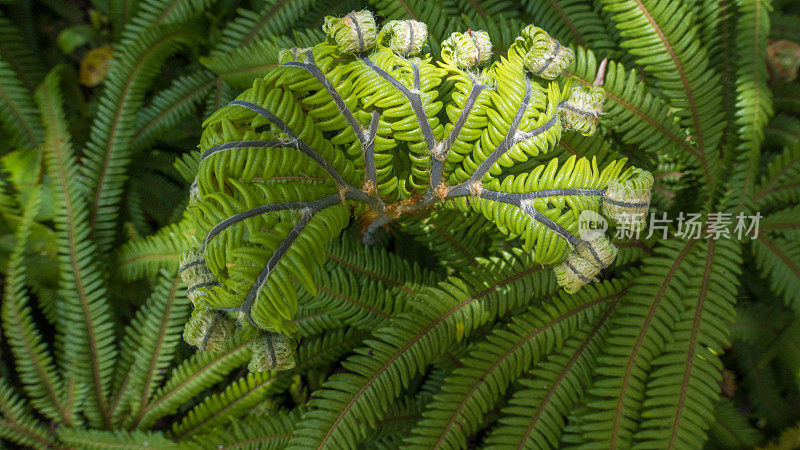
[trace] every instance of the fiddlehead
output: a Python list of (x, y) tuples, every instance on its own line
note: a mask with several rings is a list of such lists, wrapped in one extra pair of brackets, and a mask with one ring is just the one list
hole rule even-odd
[(595, 86), (575, 87), (572, 79), (560, 76), (574, 54), (538, 27), (526, 26), (501, 60), (487, 66), (492, 53), (488, 33), (477, 31), (454, 33), (441, 44), (441, 62), (422, 52), (427, 41), (425, 24), (412, 20), (390, 21), (379, 31), (370, 11), (357, 11), (340, 18), (328, 17), (323, 27), (329, 40), (311, 48), (283, 50), (279, 57), (282, 65), (254, 82), (253, 87), (206, 120), (199, 163), (190, 202), (196, 225), (197, 247), (185, 254), (180, 266), (196, 311), (187, 328), (187, 340), (205, 347), (236, 322), (254, 337), (252, 371), (293, 367), (291, 354), (296, 328), (292, 321), (298, 306), (297, 284), (315, 295), (314, 268), (325, 260), (324, 246), (347, 226), (352, 215), (360, 219), (368, 243), (373, 231), (410, 212), (416, 217), (441, 209), (454, 209), (468, 214), (481, 213), (509, 238), (520, 238), (535, 263), (553, 264), (560, 284), (573, 293), (615, 260), (616, 248), (602, 235), (585, 241), (578, 234), (578, 217), (587, 209), (610, 217), (647, 211), (653, 177), (640, 169), (624, 168), (625, 160), (613, 161), (600, 170), (594, 160), (572, 157), (560, 165), (555, 158), (528, 171), (510, 173), (504, 169), (555, 149), (565, 128), (588, 136), (594, 132), (603, 109), (602, 68)]

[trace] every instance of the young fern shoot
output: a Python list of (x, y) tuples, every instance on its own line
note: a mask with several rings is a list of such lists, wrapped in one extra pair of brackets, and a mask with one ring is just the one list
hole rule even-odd
[(230, 339), (236, 326), (262, 344), (253, 346), (252, 371), (293, 368), (292, 350), (297, 329), (292, 321), (299, 305), (295, 284), (314, 294), (313, 269), (324, 261), (324, 246), (342, 232), (354, 215), (361, 221), (366, 244), (378, 229), (412, 211), (415, 217), (443, 208), (482, 214), (510, 239), (516, 238), (537, 264), (554, 264), (559, 284), (574, 293), (615, 260), (617, 249), (602, 235), (585, 241), (577, 234), (579, 217), (585, 210), (603, 214), (608, 218), (647, 211), (653, 179), (649, 172), (624, 166), (625, 160), (614, 161), (600, 170), (595, 160), (570, 158), (559, 167), (557, 158), (526, 173), (508, 174), (506, 168), (553, 150), (565, 129), (585, 135), (594, 133), (603, 108), (602, 67), (594, 86), (579, 86), (561, 73), (573, 58), (573, 52), (533, 24), (522, 29), (504, 57), (488, 65), (493, 48), (486, 31), (454, 33), (441, 43), (441, 62), (422, 52), (427, 36), (427, 25), (414, 20), (390, 21), (379, 30), (370, 11), (354, 11), (341, 18), (328, 17), (323, 27), (328, 40), (308, 49), (291, 49), (280, 52), (281, 65), (206, 120), (197, 172), (189, 204), (200, 243), (182, 256), (180, 269), (196, 311), (184, 331), (188, 342), (209, 350)]

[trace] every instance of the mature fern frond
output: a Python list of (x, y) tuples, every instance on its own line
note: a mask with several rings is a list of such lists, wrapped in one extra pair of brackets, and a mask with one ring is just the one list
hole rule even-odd
[[(684, 308), (683, 294), (690, 282), (690, 275), (696, 275), (697, 267), (704, 267), (705, 260), (697, 262), (698, 241), (666, 240), (654, 249), (655, 255), (644, 260), (643, 273), (638, 278), (638, 283), (631, 287), (619, 308), (619, 316), (613, 319), (608, 341), (600, 358), (597, 371), (600, 375), (594, 381), (589, 391), (591, 395), (597, 397), (589, 403), (589, 408), (573, 419), (576, 431), (582, 434), (570, 440), (594, 442), (597, 447), (629, 446), (635, 432), (645, 394), (646, 377), (654, 359), (664, 348), (666, 337), (671, 335), (672, 327), (676, 324)], [(701, 295), (698, 289), (693, 292), (693, 297)]]
[(737, 276), (740, 271), (740, 243), (731, 239), (717, 239), (700, 245), (696, 264), (703, 268), (701, 277), (693, 277), (687, 287), (689, 295), (685, 295), (685, 306), (673, 334), (673, 340), (666, 346), (664, 353), (652, 360), (651, 378), (646, 385), (642, 416), (643, 420), (634, 439), (652, 447), (665, 445), (669, 448), (698, 447), (706, 440), (705, 431), (713, 417), (714, 405), (719, 396), (722, 364), (718, 357), (729, 344), (729, 332), (727, 327), (735, 318), (734, 304), (737, 293)]
[(506, 407), (497, 427), (493, 429), (486, 440), (487, 445), (499, 448), (558, 448), (565, 419), (585, 392), (585, 388), (590, 382), (594, 368), (608, 329), (608, 319), (613, 312), (618, 300), (617, 296), (597, 320), (585, 324), (565, 342), (562, 350), (551, 354), (520, 380), (522, 388), (515, 392)]
[(185, 418), (174, 426), (171, 434), (180, 439), (198, 432), (204, 428), (227, 422), (231, 417), (235, 417), (251, 408), (277, 390), (285, 388), (288, 384), (287, 377), (283, 376), (278, 372), (261, 372), (251, 373), (231, 383), (223, 392), (207, 397), (198, 405), (186, 414)]
[(14, 393), (13, 389), (8, 384), (5, 378), (0, 378), (0, 436), (11, 441), (38, 449), (53, 449), (54, 443), (45, 425), (36, 419), (28, 412), (26, 402)]
[(239, 338), (232, 341), (225, 350), (219, 353), (209, 352), (198, 352), (172, 370), (169, 375), (165, 384), (154, 393), (150, 402), (142, 408), (138, 416), (133, 418), (132, 426), (139, 429), (148, 429), (161, 417), (176, 412), (181, 405), (187, 402), (205, 389), (217, 383), (233, 370), (239, 368), (250, 359), (251, 353), (248, 340)]
[(677, 108), (675, 114), (681, 118), (681, 124), (692, 131), (691, 136), (692, 142), (697, 146), (703, 180), (710, 187), (719, 181), (717, 177), (717, 163), (724, 115), (717, 101), (720, 95), (719, 77), (709, 65), (706, 49), (697, 43), (698, 26), (694, 24), (694, 13), (680, 1), (664, 1), (604, 0), (603, 4), (606, 9), (615, 13), (612, 17), (621, 33), (622, 44), (653, 77), (659, 80), (660, 91), (673, 108)]
[(35, 95), (46, 129), (46, 138), (44, 147), (48, 171), (57, 192), (55, 202), (55, 218), (59, 247), (59, 259), (62, 276), (59, 286), (62, 304), (59, 314), (59, 338), (62, 346), (59, 366), (65, 374), (68, 383), (91, 383), (92, 388), (90, 407), (86, 410), (93, 424), (109, 424), (110, 418), (106, 402), (109, 384), (113, 373), (116, 354), (114, 326), (100, 267), (96, 259), (96, 247), (90, 239), (88, 221), (89, 209), (78, 183), (78, 168), (71, 146), (58, 87), (59, 76), (55, 71), (50, 73)]
[(763, 208), (772, 207), (782, 204), (796, 203), (800, 198), (800, 162), (800, 142), (792, 147), (788, 147), (770, 163), (767, 171), (756, 188), (752, 197), (754, 201)]
[(0, 55), (0, 124), (5, 132), (11, 137), (10, 141), (12, 145), (27, 149), (38, 148), (43, 141), (44, 133), (41, 121), (37, 114), (29, 92), (22, 84), (9, 64)]
[(714, 411), (715, 422), (710, 425), (709, 432), (710, 437), (709, 442), (709, 448), (722, 450), (731, 449), (743, 449), (752, 448), (759, 444), (763, 438), (760, 433), (747, 422), (746, 418), (737, 411), (733, 403), (727, 399), (717, 401)]
[(212, 74), (204, 70), (200, 70), (174, 80), (170, 87), (158, 93), (147, 108), (138, 113), (136, 120), (136, 131), (131, 145), (131, 151), (135, 152), (149, 145), (156, 139), (161, 137), (173, 127), (189, 116), (194, 110), (207, 96), (215, 82)]
[(524, 0), (523, 4), (536, 25), (545, 29), (564, 43), (571, 43), (584, 48), (589, 48), (604, 57), (614, 57), (617, 50), (617, 46), (611, 37), (611, 31), (596, 10), (589, 3), (573, 0), (552, 0), (542, 1)]
[(4, 333), (16, 361), (16, 368), (26, 393), (31, 400), (32, 405), (47, 418), (69, 424), (76, 420), (75, 411), (70, 403), (73, 386), (63, 386), (62, 379), (58, 374), (53, 360), (40, 334), (34, 325), (31, 308), (28, 304), (30, 300), (25, 290), (25, 278), (24, 255), (32, 223), (40, 202), (38, 190), (31, 195), (16, 233), (17, 244), (9, 259), (6, 277), (4, 281), (5, 289), (2, 305), (2, 321)]
[(8, 64), (9, 67), (17, 74), (18, 78), (29, 92), (34, 91), (45, 75), (45, 70), (40, 58), (35, 55), (29, 43), (26, 43), (23, 36), (18, 28), (7, 18), (0, 13), (0, 59)]
[(620, 282), (609, 282), (605, 284), (592, 286), (575, 296), (563, 295), (551, 301), (547, 300), (531, 308), (507, 326), (496, 330), (475, 345), (461, 364), (446, 380), (441, 392), (435, 396), (423, 414), (425, 418), (419, 422), (406, 442), (417, 448), (466, 448), (468, 437), (476, 432), (483, 421), (484, 416), (504, 393), (508, 385), (516, 380), (520, 375), (553, 351), (557, 351), (572, 334), (585, 323), (593, 323), (598, 315), (605, 310), (607, 316), (616, 304), (625, 291), (626, 285)]
[(278, 54), (281, 49), (292, 46), (290, 41), (286, 38), (269, 36), (255, 41), (242, 48), (235, 48), (230, 51), (220, 52), (200, 59), (204, 66), (232, 86), (238, 89), (245, 89), (252, 85), (252, 80), (264, 76), (269, 70), (278, 66)]
[(117, 270), (120, 277), (126, 281), (131, 281), (145, 277), (153, 277), (162, 270), (166, 270), (176, 273), (178, 269), (176, 261), (181, 252), (196, 244), (193, 231), (194, 225), (190, 219), (186, 218), (177, 223), (166, 226), (153, 235), (140, 239), (129, 241), (119, 251), (117, 258)]
[(772, 291), (782, 297), (785, 303), (796, 311), (800, 311), (800, 208), (789, 208), (769, 215), (761, 222), (758, 237), (752, 240), (752, 250), (757, 264), (763, 277), (769, 280)]
[[(604, 115), (602, 124), (621, 134), (624, 142), (636, 145), (641, 149), (653, 154), (680, 153), (693, 156), (699, 166), (702, 160), (695, 145), (687, 140), (687, 133), (683, 127), (671, 118), (669, 108), (661, 102), (659, 98), (651, 94), (645, 84), (639, 80), (636, 70), (626, 71), (623, 65), (614, 61), (609, 61), (606, 70), (604, 84), (607, 99), (604, 108)], [(567, 71), (579, 78), (583, 83), (588, 84), (592, 82), (597, 71), (597, 63), (593, 52), (579, 47), (576, 51), (576, 57), (572, 65)]]
[(380, 420), (399, 394), (401, 387), (408, 385), (410, 378), (434, 358), (442, 354), (450, 343), (463, 339), (477, 326), (504, 312), (529, 300), (532, 292), (541, 295), (551, 292), (555, 284), (550, 272), (544, 273), (524, 255), (505, 254), (503, 258), (494, 259), (489, 266), (495, 277), (479, 282), (467, 279), (463, 281), (453, 278), (438, 289), (431, 289), (419, 296), (416, 303), (419, 313), (401, 315), (392, 321), (389, 327), (373, 332), (373, 340), (367, 341), (368, 348), (358, 350), (358, 355), (349, 358), (343, 365), (353, 373), (338, 374), (329, 379), (310, 405), (312, 409), (304, 415), (289, 448), (330, 447), (351, 447), (365, 437), (367, 428)]
[(104, 450), (117, 449), (130, 450), (158, 448), (159, 449), (176, 448), (177, 444), (164, 436), (162, 432), (150, 432), (117, 430), (109, 431), (62, 428), (58, 429), (58, 437), (65, 444), (77, 448), (92, 450)]
[(221, 40), (216, 46), (212, 53), (219, 54), (228, 53), (237, 48), (247, 46), (261, 38), (286, 34), (292, 28), (292, 24), (308, 11), (313, 1), (309, 0), (289, 1), (283, 0), (265, 0), (257, 11), (252, 11), (245, 9), (237, 9), (238, 17), (230, 22), (223, 31)]
[(224, 449), (259, 450), (276, 450), (283, 449), (287, 444), (302, 413), (302, 409), (294, 409), (289, 411), (279, 411), (268, 416), (262, 416), (252, 415), (223, 426), (218, 427), (212, 430), (193, 436), (191, 441), (198, 447), (204, 447)]
[(188, 34), (181, 27), (159, 27), (142, 32), (133, 40), (116, 48), (114, 57), (105, 80), (105, 89), (99, 105), (100, 114), (96, 116), (82, 162), (81, 172), (83, 176), (81, 193), (89, 199), (92, 236), (101, 254), (106, 253), (114, 237), (120, 199), (122, 195), (130, 153), (130, 145), (137, 130), (136, 115), (142, 106), (144, 93), (150, 82), (157, 74), (160, 66), (166, 58), (177, 50)]
[(115, 389), (116, 393), (110, 406), (112, 415), (118, 418), (124, 414), (136, 416), (147, 403), (164, 376), (166, 371), (175, 355), (175, 351), (181, 338), (183, 326), (190, 313), (189, 303), (178, 280), (168, 272), (163, 271), (160, 275), (152, 295), (140, 310), (132, 323), (127, 329), (122, 344), (115, 379)]

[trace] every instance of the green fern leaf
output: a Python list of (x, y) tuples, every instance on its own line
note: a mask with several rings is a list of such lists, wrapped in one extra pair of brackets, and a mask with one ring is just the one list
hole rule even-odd
[(5, 378), (0, 378), (0, 437), (7, 439), (20, 444), (38, 449), (52, 449), (54, 445), (46, 426), (37, 420), (27, 409), (26, 402), (14, 393), (13, 389), (9, 386)]
[(59, 286), (62, 302), (59, 319), (59, 340), (61, 344), (60, 366), (70, 383), (90, 383), (92, 387), (91, 403), (86, 412), (93, 424), (109, 423), (110, 418), (106, 403), (109, 383), (113, 373), (116, 354), (114, 325), (99, 264), (94, 258), (97, 249), (89, 238), (88, 206), (76, 181), (78, 177), (78, 167), (71, 147), (69, 134), (61, 105), (57, 72), (51, 72), (35, 95), (46, 129), (45, 152), (48, 171), (57, 192), (55, 203), (55, 218), (59, 247), (59, 259), (62, 276)]
[(72, 447), (90, 450), (104, 450), (113, 449), (132, 450), (157, 448), (158, 449), (174, 448), (178, 445), (159, 432), (151, 432), (116, 430), (109, 431), (62, 428), (58, 429), (58, 437), (63, 443)]

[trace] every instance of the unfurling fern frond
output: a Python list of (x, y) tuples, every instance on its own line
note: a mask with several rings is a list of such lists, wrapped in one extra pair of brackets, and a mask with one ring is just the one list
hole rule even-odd
[[(572, 292), (593, 279), (613, 261), (616, 252), (607, 240), (585, 241), (577, 236), (579, 215), (588, 210), (614, 218), (620, 214), (643, 214), (649, 204), (652, 177), (644, 171), (623, 167), (625, 160), (610, 162), (601, 170), (594, 160), (570, 158), (559, 165), (557, 158), (524, 172), (502, 176), (504, 169), (554, 149), (564, 127), (587, 136), (593, 133), (602, 110), (603, 89), (597, 86), (573, 87), (573, 79), (559, 80), (574, 53), (536, 26), (525, 27), (501, 60), (481, 69), (492, 53), (487, 32), (454, 33), (442, 43), (442, 63), (420, 53), (430, 26), (411, 20), (388, 22), (379, 33), (373, 16), (367, 10), (324, 21), (329, 41), (310, 48), (281, 51), (281, 64), (206, 121), (196, 179), (189, 195), (201, 245), (183, 256), (181, 270), (195, 306), (225, 311), (235, 320), (266, 333), (294, 334), (292, 319), (298, 307), (296, 283), (315, 296), (314, 266), (324, 261), (323, 245), (348, 225), (351, 208), (366, 229), (365, 241), (370, 243), (377, 229), (402, 216), (415, 217), (438, 205), (468, 213), (480, 212), (510, 239), (521, 237), (537, 263), (563, 262), (558, 280)], [(346, 300), (348, 291), (340, 274), (326, 275), (326, 290), (339, 285), (339, 296), (327, 291), (329, 301)], [(195, 327), (204, 322), (198, 318), (187, 332), (203, 341)], [(377, 312), (386, 319), (393, 313)]]

